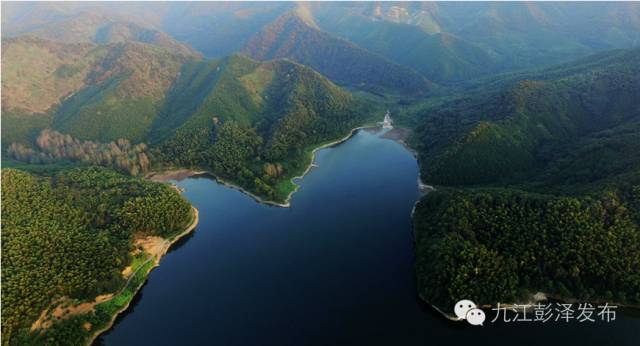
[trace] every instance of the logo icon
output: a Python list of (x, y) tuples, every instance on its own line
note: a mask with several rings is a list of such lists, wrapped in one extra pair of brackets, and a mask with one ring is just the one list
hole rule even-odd
[(484, 322), (486, 317), (484, 311), (480, 310), (482, 309), (472, 309), (467, 312), (466, 319), (469, 323), (470, 324), (475, 326), (479, 325), (483, 325), (483, 321)]
[(461, 300), (455, 304), (454, 309), (455, 314), (459, 320), (466, 320), (469, 324), (477, 326), (478, 325), (482, 325), (486, 318), (485, 314), (482, 310), (477, 308), (476, 304), (470, 300), (464, 299), (466, 300)]

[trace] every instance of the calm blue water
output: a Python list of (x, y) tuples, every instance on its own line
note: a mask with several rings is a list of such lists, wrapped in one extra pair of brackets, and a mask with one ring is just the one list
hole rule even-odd
[(485, 324), (485, 328), (447, 321), (417, 299), (413, 269), (413, 246), (409, 213), (419, 196), (416, 186), (418, 168), (414, 157), (400, 145), (366, 131), (360, 131), (345, 144), (318, 152), (316, 161), (319, 165), (304, 178), (288, 209), (262, 205), (238, 191), (222, 186), (207, 178), (190, 178), (177, 183), (185, 189), (185, 196), (200, 210), (200, 224), (192, 235), (180, 241), (152, 273), (129, 311), (119, 318), (114, 328), (97, 341), (109, 345), (497, 345), (639, 345), (640, 318), (619, 312), (616, 322), (584, 325), (578, 323), (526, 324)]

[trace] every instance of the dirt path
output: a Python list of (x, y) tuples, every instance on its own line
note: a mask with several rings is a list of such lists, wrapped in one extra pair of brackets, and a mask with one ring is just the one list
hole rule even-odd
[[(31, 326), (31, 332), (40, 329), (46, 329), (52, 326), (54, 322), (64, 320), (75, 315), (84, 314), (95, 311), (95, 306), (102, 303), (108, 302), (128, 288), (131, 282), (138, 272), (144, 268), (149, 262), (153, 261), (154, 265), (149, 271), (158, 266), (162, 257), (165, 255), (173, 243), (194, 230), (199, 221), (199, 213), (197, 209), (192, 206), (193, 218), (191, 223), (184, 231), (177, 235), (171, 240), (156, 236), (149, 236), (136, 240), (135, 245), (142, 247), (144, 252), (149, 254), (149, 258), (142, 262), (133, 272), (129, 266), (122, 272), (127, 275), (127, 279), (125, 283), (117, 292), (98, 296), (93, 301), (77, 304), (70, 298), (66, 297), (62, 297), (54, 301), (41, 313), (39, 317)], [(116, 313), (106, 327), (94, 333), (87, 344), (91, 344), (96, 337), (110, 328), (115, 320), (116, 316), (128, 308), (128, 304)], [(87, 322), (84, 327), (90, 330), (92, 325)], [(133, 288), (133, 290), (136, 294), (139, 287)]]
[[(138, 269), (139, 271), (149, 261), (154, 260), (154, 266), (149, 269), (149, 273), (156, 267), (160, 265), (161, 258), (165, 255), (172, 245), (180, 239), (193, 231), (199, 223), (199, 210), (192, 206), (193, 216), (192, 223), (182, 232), (170, 240), (155, 236), (148, 237), (141, 239), (141, 244), (144, 249), (144, 241), (150, 238), (156, 238), (161, 239), (161, 241), (155, 240), (151, 241), (152, 246), (147, 249), (151, 255)], [(88, 340), (87, 345), (91, 345), (98, 336), (112, 327), (115, 320), (118, 315), (128, 309), (131, 299), (127, 304), (113, 315), (109, 323), (105, 327), (94, 332)], [(126, 288), (135, 275), (135, 271), (127, 281), (127, 284), (119, 292)], [(145, 278), (139, 286), (134, 289), (134, 296), (146, 280)]]

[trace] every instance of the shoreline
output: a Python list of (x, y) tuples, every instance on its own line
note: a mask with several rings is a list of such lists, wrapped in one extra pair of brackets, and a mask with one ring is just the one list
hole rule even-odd
[(310, 153), (311, 159), (305, 170), (301, 174), (290, 178), (289, 181), (295, 186), (282, 203), (270, 200), (263, 199), (262, 197), (256, 195), (240, 186), (225, 180), (219, 177), (212, 172), (207, 170), (200, 170), (185, 168), (170, 169), (163, 171), (151, 171), (145, 175), (145, 179), (157, 182), (166, 182), (169, 180), (182, 180), (186, 178), (198, 176), (207, 176), (212, 178), (223, 186), (237, 190), (251, 197), (259, 203), (284, 208), (292, 207), (290, 202), (295, 192), (297, 192), (300, 186), (293, 180), (302, 179), (315, 167), (315, 155), (317, 151), (336, 146), (348, 140), (356, 134), (360, 130), (377, 127), (377, 125), (363, 125), (350, 130), (348, 134), (344, 137), (325, 144), (320, 145), (314, 148)]
[[(229, 182), (217, 176), (210, 171), (185, 168), (178, 168), (160, 171), (152, 171), (146, 174), (144, 178), (152, 181), (165, 183), (170, 180), (182, 180), (190, 177), (207, 176), (224, 186), (230, 188), (237, 190), (249, 196), (259, 203), (278, 207), (287, 208), (291, 206), (290, 200), (295, 192), (297, 192), (300, 186), (293, 180), (302, 179), (315, 167), (315, 155), (320, 150), (336, 146), (348, 140), (355, 135), (358, 131), (380, 127), (381, 126), (377, 125), (365, 125), (357, 127), (351, 129), (347, 135), (342, 138), (315, 147), (310, 153), (311, 159), (305, 170), (300, 174), (289, 179), (289, 180), (295, 187), (287, 196), (283, 204), (281, 203), (269, 200), (265, 200), (258, 196), (235, 184)], [(383, 138), (397, 142), (413, 155), (418, 162), (418, 153), (406, 143), (404, 136), (396, 138), (383, 135)], [(417, 185), (420, 193), (426, 193), (437, 190), (433, 186), (425, 184), (421, 178), (420, 172), (418, 172), (417, 179)], [(447, 319), (453, 321), (459, 321), (455, 316), (448, 314), (422, 297), (420, 299)], [(411, 131), (404, 128), (391, 128), (390, 132), (396, 129), (403, 132), (403, 134), (408, 135), (405, 131)], [(419, 198), (414, 204), (410, 214), (412, 218)]]
[(418, 163), (418, 171), (417, 182), (418, 188), (421, 193), (428, 193), (436, 190), (436, 188), (432, 185), (425, 184), (422, 180), (420, 169), (418, 153), (415, 149), (410, 146), (406, 141), (412, 131), (411, 129), (404, 127), (392, 127), (391, 130), (384, 134), (382, 137), (383, 138), (392, 140), (400, 144), (408, 151), (412, 154)]
[[(92, 333), (86, 344), (88, 346), (92, 345), (99, 336), (112, 328), (118, 316), (128, 309), (134, 297), (138, 294), (141, 287), (146, 283), (148, 276), (152, 270), (160, 265), (161, 260), (166, 254), (173, 244), (185, 236), (191, 233), (197, 226), (199, 222), (199, 212), (197, 208), (191, 206), (193, 214), (193, 221), (181, 232), (169, 239), (165, 239), (166, 241), (160, 254), (161, 255), (155, 257), (153, 265), (147, 272), (143, 281), (135, 289), (132, 297), (125, 306), (115, 312), (106, 326)], [(135, 272), (131, 274), (131, 278), (136, 274)], [(121, 289), (122, 290), (127, 287), (128, 283)]]
[[(157, 182), (166, 182), (169, 180), (182, 180), (190, 177), (207, 176), (224, 186), (241, 192), (249, 196), (259, 203), (276, 207), (287, 208), (291, 207), (291, 200), (294, 194), (299, 190), (300, 186), (295, 180), (303, 179), (314, 167), (318, 167), (315, 163), (315, 156), (317, 151), (324, 149), (333, 147), (347, 141), (357, 133), (357, 131), (381, 127), (377, 125), (365, 125), (353, 128), (349, 132), (345, 137), (315, 147), (310, 153), (311, 159), (304, 171), (300, 174), (288, 179), (294, 185), (294, 189), (289, 192), (283, 203), (270, 200), (264, 199), (238, 185), (221, 178), (209, 170), (205, 170), (189, 168), (177, 168), (165, 170), (151, 171), (145, 175), (145, 179)], [(418, 173), (417, 180), (418, 190), (422, 193), (428, 193), (436, 190), (434, 186), (426, 184), (422, 181), (420, 173)], [(400, 144), (418, 160), (417, 152), (412, 148), (401, 138), (386, 138), (394, 141)], [(401, 128), (392, 128), (392, 130)]]
[(364, 129), (373, 128), (377, 127), (377, 125), (364, 125), (351, 129), (350, 131), (346, 136), (340, 139), (319, 146), (313, 149), (310, 154), (311, 159), (307, 167), (302, 174), (293, 177), (289, 179), (291, 183), (295, 186), (294, 190), (290, 192), (285, 200), (286, 207), (290, 207), (290, 201), (294, 193), (297, 192), (300, 187), (294, 180), (302, 179), (310, 172), (313, 167), (318, 167), (315, 164), (315, 156), (317, 151), (324, 149), (333, 147), (347, 141), (352, 137), (359, 131)]

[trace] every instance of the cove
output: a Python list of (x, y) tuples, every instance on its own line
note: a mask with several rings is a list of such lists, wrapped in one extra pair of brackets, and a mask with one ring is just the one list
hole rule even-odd
[(610, 323), (488, 323), (494, 316), (488, 311), (485, 327), (473, 327), (465, 323), (448, 321), (417, 297), (413, 267), (414, 255), (410, 214), (414, 204), (420, 196), (417, 187), (418, 165), (413, 155), (400, 144), (382, 137), (379, 132), (361, 130), (345, 143), (316, 152), (317, 166), (298, 182), (301, 188), (293, 195), (290, 208), (281, 208), (258, 203), (253, 198), (205, 177), (192, 177), (175, 183), (185, 190), (184, 194), (200, 212), (200, 222), (195, 232), (175, 245), (152, 273), (127, 312), (120, 316), (112, 329), (97, 340), (97, 344), (116, 345), (470, 345), (549, 345), (556, 344), (595, 345), (636, 345), (640, 319), (631, 312), (618, 311), (617, 320)]

